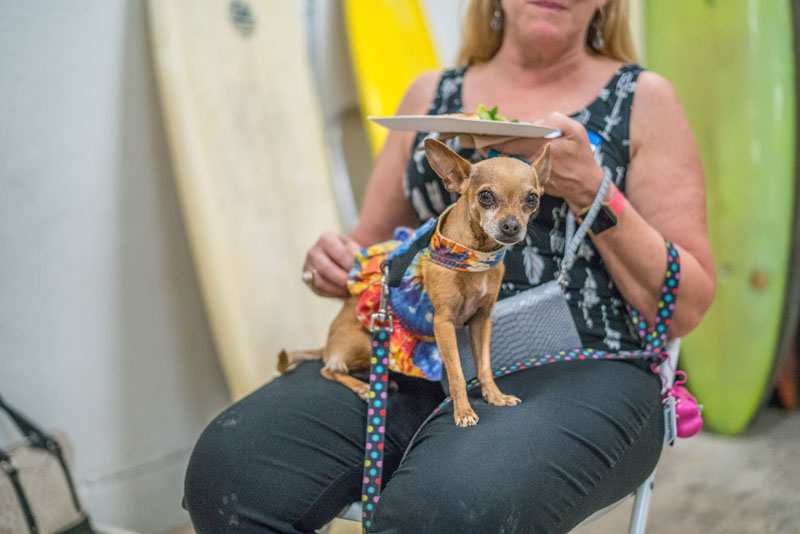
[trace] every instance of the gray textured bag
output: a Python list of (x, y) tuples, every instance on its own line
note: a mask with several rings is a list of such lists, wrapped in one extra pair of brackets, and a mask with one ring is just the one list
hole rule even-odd
[[(492, 332), (490, 344), (492, 368), (497, 369), (523, 358), (566, 350), (580, 348), (582, 344), (563, 291), (569, 279), (569, 271), (575, 262), (577, 250), (596, 216), (610, 185), (610, 178), (605, 176), (600, 186), (589, 211), (576, 232), (575, 221), (571, 211), (567, 216), (565, 232), (565, 251), (558, 278), (497, 302), (492, 314)], [(468, 327), (457, 329), (458, 349), (465, 381), (468, 381), (477, 376)], [(441, 381), (444, 392), (449, 396), (449, 386), (445, 370)]]

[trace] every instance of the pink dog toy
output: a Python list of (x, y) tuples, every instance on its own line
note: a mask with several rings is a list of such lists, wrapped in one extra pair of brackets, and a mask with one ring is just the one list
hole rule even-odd
[(675, 408), (677, 423), (677, 435), (681, 438), (688, 438), (698, 433), (703, 428), (703, 422), (701, 414), (701, 408), (698, 404), (695, 398), (683, 385), (686, 381), (686, 377), (685, 373), (681, 371), (676, 371), (677, 378), (668, 392), (675, 400)]

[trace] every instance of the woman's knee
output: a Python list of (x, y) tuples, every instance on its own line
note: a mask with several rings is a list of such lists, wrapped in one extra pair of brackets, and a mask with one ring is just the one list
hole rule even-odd
[(363, 450), (359, 447), (363, 434), (362, 401), (345, 388), (320, 378), (318, 363), (306, 362), (288, 374), (274, 380), (222, 412), (203, 431), (192, 452), (186, 473), (184, 503), (198, 532), (216, 532), (226, 524), (257, 525), (252, 532), (307, 532), (314, 529), (308, 526), (334, 516), (348, 501), (357, 499)]
[(236, 445), (225, 438), (225, 430), (236, 420), (229, 417), (226, 411), (212, 421), (203, 431), (192, 450), (185, 475), (183, 505), (189, 513), (197, 532), (212, 532), (220, 526), (229, 522), (238, 523), (238, 517), (236, 507), (239, 501), (239, 492), (237, 486), (237, 456), (232, 448)]
[[(451, 473), (435, 472), (417, 473), (407, 485), (399, 479), (391, 479), (375, 511), (369, 533), (392, 534), (412, 534), (481, 533), (551, 532), (553, 518), (545, 513), (534, 512), (539, 506), (533, 492), (520, 491), (511, 484), (504, 484), (493, 477), (471, 476), (467, 481)], [(472, 467), (460, 466), (461, 471), (472, 471)], [(549, 507), (549, 503), (541, 503), (544, 508)]]

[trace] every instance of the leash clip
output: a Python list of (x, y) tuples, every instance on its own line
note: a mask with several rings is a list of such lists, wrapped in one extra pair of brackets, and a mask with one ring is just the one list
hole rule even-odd
[(379, 306), (378, 310), (371, 314), (369, 330), (373, 332), (385, 327), (388, 323), (388, 330), (393, 331), (393, 317), (387, 306), (389, 289), (388, 286), (388, 266), (385, 261), (382, 266), (383, 275), (381, 282), (381, 292)]
[[(378, 311), (372, 314), (370, 318), (370, 324), (369, 328), (370, 332), (375, 332), (384, 328), (390, 331), (393, 331), (393, 319), (391, 313)], [(384, 325), (388, 325), (388, 328), (385, 328)]]

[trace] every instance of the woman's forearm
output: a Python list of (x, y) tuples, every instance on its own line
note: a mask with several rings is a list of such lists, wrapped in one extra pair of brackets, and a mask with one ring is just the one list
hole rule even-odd
[[(650, 324), (654, 322), (666, 268), (666, 249), (663, 236), (641, 216), (628, 201), (618, 218), (618, 223), (613, 227), (592, 237), (593, 242), (620, 292), (626, 301), (641, 312)], [(691, 331), (700, 321), (713, 300), (714, 286), (712, 278), (693, 254), (674, 242), (680, 254), (681, 273), (676, 308), (669, 331), (670, 336), (680, 337)]]

